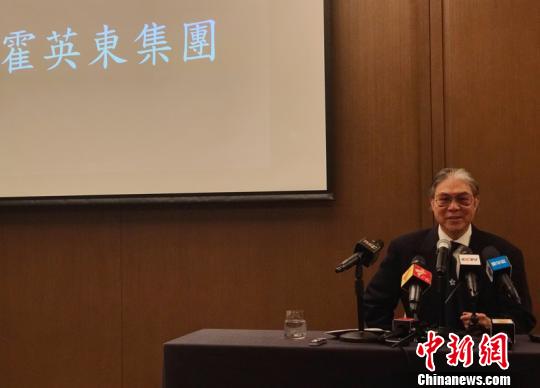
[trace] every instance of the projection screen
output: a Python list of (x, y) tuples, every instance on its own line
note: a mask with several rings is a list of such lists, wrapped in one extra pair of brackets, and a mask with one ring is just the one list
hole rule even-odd
[(243, 196), (288, 195), (331, 197), (327, 182), (327, 141), (325, 82), (325, 0), (74, 0), (0, 0), (0, 165), (0, 202), (83, 199), (170, 199)]

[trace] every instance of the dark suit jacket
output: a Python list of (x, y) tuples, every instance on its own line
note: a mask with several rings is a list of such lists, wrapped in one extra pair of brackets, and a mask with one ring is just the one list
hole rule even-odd
[[(426, 259), (426, 267), (433, 275), (433, 284), (422, 296), (418, 311), (420, 321), (436, 326), (438, 322), (440, 298), (436, 285), (436, 244), (438, 240), (438, 228), (434, 228), (418, 231), (399, 237), (389, 244), (387, 255), (367, 287), (364, 297), (364, 313), (367, 326), (372, 327), (390, 328), (394, 314), (394, 310), (401, 297), (406, 311), (408, 311), (407, 294), (401, 288), (401, 277), (410, 265), (413, 257), (420, 255)], [(510, 318), (514, 320), (517, 333), (526, 333), (533, 329), (537, 321), (531, 312), (531, 301), (526, 278), (523, 256), (520, 250), (507, 241), (495, 235), (479, 230), (473, 226), (469, 247), (475, 253), (479, 255), (486, 246), (493, 246), (503, 255), (507, 255), (512, 265), (512, 280), (522, 300), (521, 306), (512, 302), (490, 282), (486, 275), (481, 275), (479, 279), (480, 294), (477, 306), (477, 312), (484, 313), (491, 318)], [(459, 317), (463, 311), (471, 311), (470, 299), (467, 294), (466, 287), (458, 282), (455, 290), (445, 308), (447, 325), (454, 330), (463, 330)], [(455, 266), (453, 259), (449, 257), (448, 276), (455, 279)], [(446, 297), (454, 289), (449, 284)]]

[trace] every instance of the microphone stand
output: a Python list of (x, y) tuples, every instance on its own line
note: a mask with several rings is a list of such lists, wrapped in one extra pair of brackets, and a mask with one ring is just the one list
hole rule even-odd
[[(437, 260), (436, 264), (437, 280), (437, 291), (439, 294), (439, 305), (437, 333), (445, 337), (447, 337), (450, 331), (447, 325), (445, 307), (446, 309), (446, 299), (447, 285), (445, 281), (449, 258), (454, 250), (452, 244), (447, 239), (441, 239), (437, 244)], [(439, 252), (443, 247), (447, 249), (441, 252)]]
[(446, 285), (445, 278), (446, 270), (445, 265), (437, 271), (437, 290), (439, 294), (439, 309), (438, 324), (437, 333), (442, 336), (447, 337), (449, 333), (449, 329), (446, 325), (446, 316), (445, 312), (446, 302), (445, 298), (446, 294)]
[(418, 340), (426, 336), (425, 329), (427, 324), (415, 320), (410, 333), (406, 336), (402, 338), (397, 342), (391, 345), (392, 348), (399, 347), (403, 347), (401, 346), (407, 345), (414, 339)]
[(364, 330), (364, 320), (363, 305), (364, 295), (363, 272), (363, 266), (360, 261), (356, 263), (355, 278), (355, 287), (357, 299), (358, 330), (349, 332), (341, 335), (338, 339), (348, 342), (355, 342), (359, 343), (364, 342), (379, 342), (379, 335)]

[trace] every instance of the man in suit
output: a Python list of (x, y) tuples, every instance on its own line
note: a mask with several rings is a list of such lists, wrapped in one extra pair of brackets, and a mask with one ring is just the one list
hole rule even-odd
[[(430, 205), (437, 223), (434, 228), (417, 231), (400, 237), (392, 241), (389, 245), (387, 255), (366, 289), (364, 300), (365, 316), (368, 327), (390, 328), (395, 308), (401, 297), (406, 312), (410, 312), (405, 292), (401, 288), (401, 278), (415, 256), (420, 255), (426, 260), (426, 268), (435, 276), (436, 246), (439, 239), (446, 239), (452, 241), (452, 245), (459, 244), (467, 246), (476, 254), (480, 254), (485, 247), (494, 247), (503, 255), (507, 255), (512, 266), (512, 279), (523, 303), (518, 304), (506, 297), (492, 284), (486, 276), (479, 276), (479, 295), (473, 306), (465, 285), (461, 284), (456, 277), (455, 259), (449, 257), (445, 279), (446, 289), (445, 319), (446, 326), (454, 330), (468, 329), (472, 326), (486, 330), (491, 329), (491, 318), (513, 318), (518, 333), (528, 333), (535, 325), (536, 321), (531, 312), (531, 301), (526, 278), (523, 256), (519, 249), (500, 237), (477, 229), (472, 223), (479, 204), (479, 185), (469, 172), (463, 169), (445, 168), (436, 174), (430, 191)], [(423, 295), (418, 308), (418, 317), (420, 321), (435, 326), (439, 324), (440, 296), (434, 283)]]

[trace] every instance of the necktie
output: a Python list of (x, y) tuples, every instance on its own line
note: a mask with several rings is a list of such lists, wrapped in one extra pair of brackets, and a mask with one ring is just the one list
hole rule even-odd
[(464, 246), (464, 245), (455, 241), (452, 241), (451, 244), (451, 253), (453, 254), (457, 248), (458, 249), (460, 247)]

